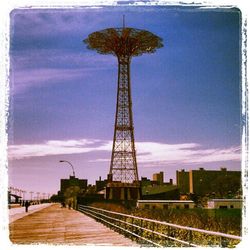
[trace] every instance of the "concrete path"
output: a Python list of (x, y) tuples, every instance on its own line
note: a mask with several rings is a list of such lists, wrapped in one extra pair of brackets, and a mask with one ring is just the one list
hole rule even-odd
[(69, 244), (84, 245), (88, 244), (93, 245), (103, 245), (126, 246), (136, 246), (136, 243), (113, 231), (102, 224), (97, 222), (93, 219), (77, 211), (66, 208), (62, 208), (56, 203), (37, 212), (32, 213), (22, 218), (10, 223), (10, 240), (15, 244), (49, 243), (52, 244)]

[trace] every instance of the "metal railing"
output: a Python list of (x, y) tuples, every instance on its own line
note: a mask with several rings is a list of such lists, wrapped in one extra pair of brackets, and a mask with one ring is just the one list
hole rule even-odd
[(240, 236), (237, 236), (223, 233), (205, 230), (164, 222), (126, 214), (106, 210), (89, 206), (82, 205), (78, 205), (78, 211), (82, 212), (116, 231), (125, 235), (125, 236), (137, 241), (139, 245), (144, 245), (161, 247), (178, 246), (176, 247), (185, 246), (193, 247), (202, 246), (209, 246), (232, 247), (236, 246), (242, 239)]

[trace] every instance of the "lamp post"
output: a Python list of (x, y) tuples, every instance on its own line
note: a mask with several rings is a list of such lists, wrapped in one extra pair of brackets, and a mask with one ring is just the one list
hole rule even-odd
[(37, 192), (37, 200), (39, 203), (40, 199), (40, 192)]
[(23, 195), (23, 200), (26, 200), (25, 195), (27, 191), (22, 190), (24, 191), (22, 191)]
[(32, 191), (28, 192), (30, 193), (30, 200), (32, 201), (33, 198), (32, 195), (34, 192)]
[(73, 177), (75, 177), (75, 173), (73, 165), (68, 161), (64, 160), (62, 160), (58, 161), (61, 163), (64, 162), (68, 163), (72, 168), (73, 172)]

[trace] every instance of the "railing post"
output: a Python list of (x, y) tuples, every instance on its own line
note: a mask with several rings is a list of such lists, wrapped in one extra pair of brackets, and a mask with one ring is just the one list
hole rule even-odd
[(171, 246), (170, 245), (170, 239), (169, 239), (171, 231), (170, 228), (170, 226), (167, 226), (167, 237), (168, 235), (167, 242), (167, 247)]
[(152, 236), (152, 240), (156, 239), (155, 238), (154, 230), (155, 228), (155, 224), (156, 223), (152, 222), (152, 230), (153, 232), (151, 238)]
[[(134, 234), (134, 218), (132, 216), (131, 221), (131, 225), (132, 223), (131, 230)], [(132, 237), (133, 239), (133, 236)]]
[(193, 239), (193, 234), (192, 230), (189, 230), (188, 236), (189, 240), (188, 238), (189, 244), (189, 246), (191, 246)]
[[(118, 226), (121, 227), (123, 227), (123, 223), (121, 221), (123, 220), (123, 216), (121, 215), (119, 215), (118, 218), (120, 221), (118, 222)], [(121, 228), (120, 230), (119, 230), (121, 234), (122, 232)]]
[(222, 236), (220, 238), (220, 247), (227, 247), (228, 244), (227, 239)]
[(143, 219), (140, 220), (140, 224), (141, 230), (140, 228), (141, 232), (141, 236), (143, 236), (143, 228), (142, 230), (143, 226)]
[[(143, 228), (142, 230), (143, 226), (143, 219), (140, 219), (140, 228), (141, 226), (140, 231), (140, 236), (143, 237)], [(141, 243), (141, 240), (140, 241)]]

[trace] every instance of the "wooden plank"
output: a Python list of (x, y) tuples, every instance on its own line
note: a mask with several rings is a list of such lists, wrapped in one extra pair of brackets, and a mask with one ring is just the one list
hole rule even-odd
[(15, 221), (10, 224), (10, 240), (15, 244), (49, 243), (60, 244), (71, 244), (82, 245), (84, 244), (97, 245), (132, 246), (136, 246), (136, 243), (104, 226), (103, 224), (97, 222), (93, 219), (77, 211), (64, 208), (62, 208), (57, 204), (47, 207), (37, 212), (33, 213)]

